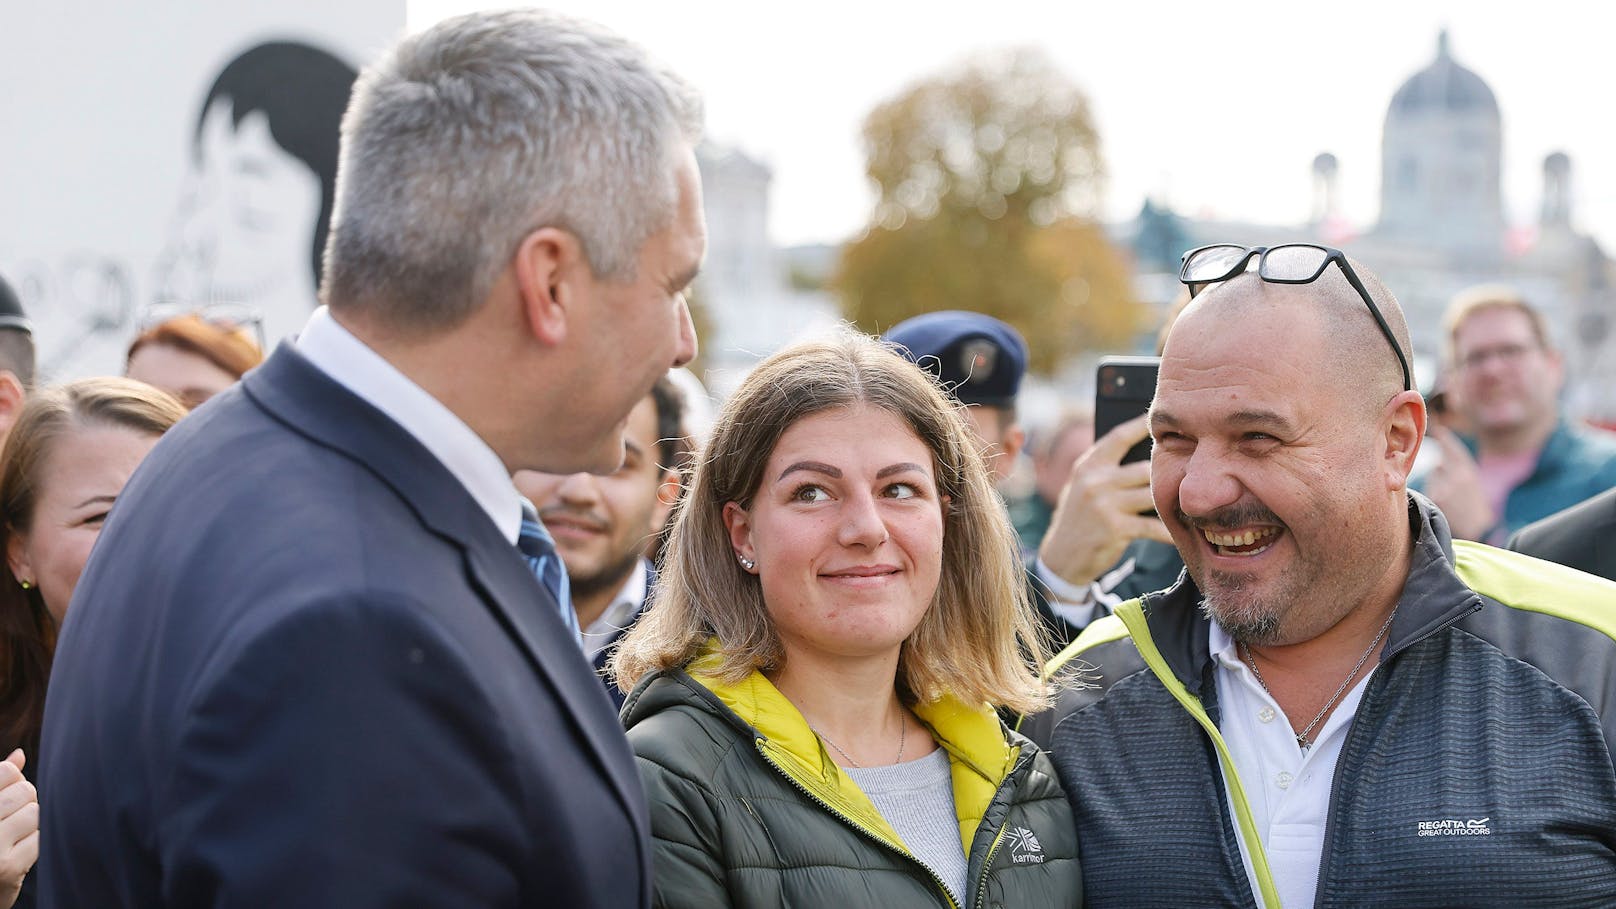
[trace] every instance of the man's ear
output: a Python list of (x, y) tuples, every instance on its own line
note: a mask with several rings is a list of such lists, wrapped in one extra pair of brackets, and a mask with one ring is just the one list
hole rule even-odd
[(1564, 389), (1565, 382), (1565, 367), (1564, 358), (1560, 351), (1551, 347), (1545, 347), (1546, 358), (1553, 380), (1553, 385), (1557, 392)]
[(554, 227), (542, 227), (526, 235), (517, 248), (512, 264), (516, 287), (525, 320), (534, 337), (551, 346), (561, 343), (567, 336), (569, 314), (576, 295), (583, 291), (579, 279), (591, 273), (577, 237), (570, 232)]
[(14, 424), (25, 402), (26, 392), (19, 378), (11, 370), (0, 370), (0, 439), (4, 438)]
[(1387, 403), (1383, 422), (1384, 458), (1388, 487), (1395, 490), (1405, 488), (1419, 450), (1426, 433), (1428, 416), (1423, 398), (1418, 391), (1403, 391)]
[(682, 486), (679, 473), (673, 470), (662, 470), (656, 494), (657, 500), (652, 511), (653, 533), (660, 533), (668, 520), (682, 493)]
[(1026, 444), (1026, 431), (1019, 423), (1010, 423), (1004, 430), (1001, 442), (1001, 448), (1006, 462), (1013, 465)]

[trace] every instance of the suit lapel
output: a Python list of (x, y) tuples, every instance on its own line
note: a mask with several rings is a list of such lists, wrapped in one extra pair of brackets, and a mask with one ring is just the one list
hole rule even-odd
[(318, 444), (342, 452), (364, 466), (406, 501), (428, 529), (462, 547), (471, 577), (488, 606), (527, 655), (536, 672), (553, 689), (640, 831), (648, 829), (647, 815), (634, 761), (609, 699), (559, 615), (555, 601), (532, 574), (513, 545), (506, 540), (457, 479), (424, 446), (384, 414), (320, 371), (285, 343), (263, 365), (244, 380), (242, 389), (277, 420)]
[[(538, 668), (571, 708), (568, 712), (582, 738), (587, 739), (628, 812), (644, 824), (648, 824), (638, 774), (611, 700), (580, 649), (573, 633), (560, 619), (559, 607), (509, 543), (485, 520), (490, 538), (464, 548), (473, 579), (511, 634), (524, 645)], [(574, 671), (557, 671), (574, 667)]]

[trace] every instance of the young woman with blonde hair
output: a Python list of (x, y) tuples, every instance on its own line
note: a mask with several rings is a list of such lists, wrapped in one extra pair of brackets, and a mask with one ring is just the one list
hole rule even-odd
[(701, 456), (666, 553), (654, 605), (628, 635), (613, 662), (623, 688), (635, 687), (622, 713), (650, 800), (655, 851), (655, 904), (660, 907), (781, 906), (1079, 906), (1082, 896), (1072, 817), (1045, 755), (999, 722), (994, 706), (1029, 712), (1045, 704), (1045, 691), (1034, 669), (1043, 656), (1008, 521), (958, 408), (925, 373), (876, 340), (846, 330), (834, 339), (796, 344), (761, 363), (729, 399)]

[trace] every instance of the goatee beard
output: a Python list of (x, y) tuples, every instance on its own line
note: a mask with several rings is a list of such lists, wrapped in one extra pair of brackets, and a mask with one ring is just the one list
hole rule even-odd
[[(1250, 576), (1222, 571), (1210, 571), (1206, 579), (1194, 578), (1202, 594), (1200, 607), (1204, 615), (1221, 626), (1235, 641), (1260, 646), (1276, 643), (1280, 629), (1280, 609), (1249, 591)], [(1197, 534), (1207, 528), (1223, 530), (1254, 524), (1265, 524), (1285, 528), (1284, 523), (1269, 509), (1257, 502), (1246, 502), (1222, 508), (1210, 514), (1193, 519), (1180, 508), (1174, 513), (1180, 523)]]
[[(1249, 645), (1265, 646), (1277, 642), (1280, 623), (1278, 613), (1266, 603), (1240, 597), (1246, 587), (1246, 579), (1238, 575), (1212, 571), (1210, 580), (1216, 591), (1210, 593), (1203, 589), (1200, 607), (1203, 614), (1224, 629), (1235, 641)], [(1237, 604), (1228, 601), (1237, 598), (1245, 599), (1245, 603)]]

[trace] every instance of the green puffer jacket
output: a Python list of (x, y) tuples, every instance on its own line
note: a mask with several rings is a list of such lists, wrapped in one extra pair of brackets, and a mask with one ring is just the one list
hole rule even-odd
[(701, 659), (684, 671), (665, 671), (645, 678), (629, 696), (622, 713), (649, 800), (654, 847), (653, 905), (662, 909), (819, 909), (908, 909), (937, 906), (967, 909), (1054, 909), (1081, 905), (1081, 883), (1073, 816), (1047, 757), (1026, 739), (1006, 729), (989, 707), (974, 709), (951, 699), (914, 709), (949, 754), (958, 822), (968, 862), (966, 903), (961, 908), (932, 871), (914, 857), (856, 784), (833, 762), (798, 711), (761, 673), (729, 686), (701, 672)]

